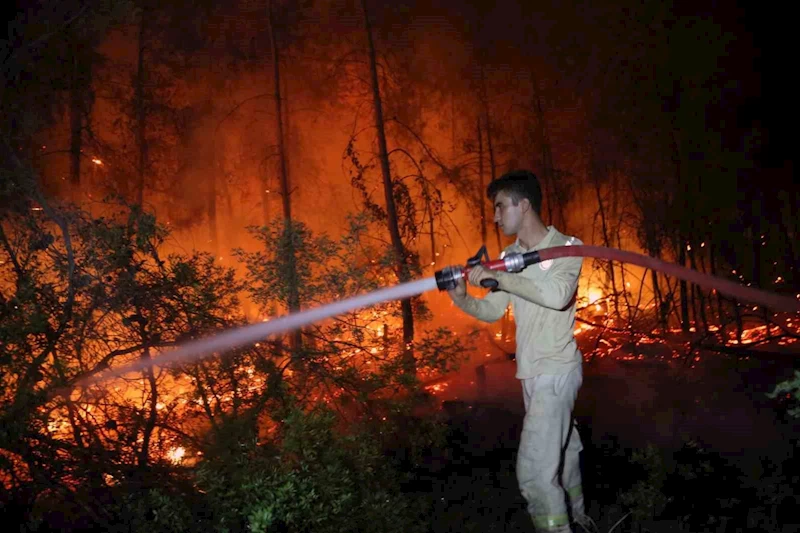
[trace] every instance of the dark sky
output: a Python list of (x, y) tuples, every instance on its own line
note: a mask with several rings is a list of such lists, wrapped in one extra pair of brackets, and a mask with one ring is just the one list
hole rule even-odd
[(780, 167), (787, 161), (793, 160), (792, 149), (789, 145), (789, 138), (794, 136), (786, 123), (797, 94), (796, 85), (789, 82), (794, 76), (793, 60), (788, 58), (795, 55), (796, 43), (790, 45), (790, 36), (797, 32), (797, 28), (790, 28), (790, 23), (795, 27), (794, 20), (778, 7), (761, 2), (749, 2), (744, 5), (745, 18), (744, 25), (752, 36), (755, 52), (754, 74), (759, 77), (761, 88), (760, 95), (753, 98), (740, 112), (741, 119), (745, 121), (760, 120), (769, 135), (762, 165), (769, 167)]

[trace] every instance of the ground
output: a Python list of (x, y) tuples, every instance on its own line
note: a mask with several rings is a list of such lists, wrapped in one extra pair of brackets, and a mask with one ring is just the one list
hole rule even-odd
[[(590, 511), (601, 531), (608, 531), (626, 511), (616, 501), (618, 493), (632, 476), (630, 463), (616, 464), (632, 451), (651, 444), (669, 457), (688, 443), (710, 451), (718, 463), (736, 474), (733, 491), (756, 485), (765, 474), (764, 461), (778, 460), (792, 454), (791, 439), (800, 437), (800, 423), (785, 416), (766, 395), (776, 383), (789, 377), (800, 361), (794, 346), (777, 355), (744, 357), (701, 351), (683, 358), (686, 336), (673, 333), (665, 343), (623, 343), (620, 337), (606, 336), (614, 347), (584, 362), (584, 383), (574, 409), (585, 447), (582, 459), (586, 494)], [(438, 384), (436, 394), (452, 427), (450, 456), (441, 457), (440, 470), (431, 476), (429, 490), (439, 494), (442, 507), (437, 515), (436, 531), (483, 531), (532, 532), (532, 528), (516, 485), (514, 466), (523, 411), (519, 382), (514, 378), (515, 364), (509, 355), (513, 347), (496, 341), (493, 329), (481, 336), (474, 355), (459, 373)], [(582, 351), (592, 353), (597, 336), (578, 336)]]

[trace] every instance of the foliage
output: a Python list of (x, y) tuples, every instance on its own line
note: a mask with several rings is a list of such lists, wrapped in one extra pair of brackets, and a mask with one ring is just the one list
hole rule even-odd
[[(688, 441), (675, 453), (668, 455), (651, 445), (632, 453), (631, 462), (638, 471), (637, 480), (619, 494), (619, 501), (632, 512), (633, 524), (673, 523), (682, 531), (698, 531), (715, 530), (732, 520), (736, 523), (743, 523), (747, 518), (747, 511), (742, 504), (753, 499), (753, 494), (744, 482), (740, 470), (719, 455), (705, 448), (696, 441)], [(767, 488), (766, 484), (760, 484), (762, 489)]]
[(645, 449), (633, 451), (631, 462), (643, 471), (644, 476), (620, 495), (620, 501), (631, 509), (634, 519), (639, 521), (646, 520), (651, 520), (661, 515), (668, 501), (663, 491), (667, 475), (664, 463), (657, 449), (649, 444)]
[(800, 371), (796, 370), (793, 377), (777, 384), (772, 392), (767, 394), (769, 398), (784, 400), (788, 405), (787, 410), (789, 415), (795, 418), (800, 418)]
[[(91, 219), (85, 213), (55, 209), (45, 203), (43, 208), (20, 213), (5, 213), (0, 223), (3, 283), (0, 289), (0, 350), (2, 393), (0, 404), (0, 449), (5, 450), (1, 479), (11, 487), (28, 491), (32, 501), (71, 491), (77, 484), (105, 491), (111, 478), (119, 480), (137, 471), (146, 471), (149, 462), (161, 462), (176, 437), (169, 429), (177, 420), (176, 408), (180, 400), (164, 394), (169, 375), (150, 370), (117, 382), (115, 386), (87, 385), (82, 381), (105, 370), (148, 357), (191, 336), (202, 335), (234, 322), (239, 286), (231, 271), (215, 265), (212, 257), (200, 254), (162, 258), (157, 249), (167, 234), (150, 215), (135, 210), (115, 212), (112, 218)], [(90, 507), (101, 503), (90, 499)]]
[(217, 531), (245, 530), (263, 532), (277, 530), (291, 532), (309, 531), (322, 532), (357, 531), (421, 531), (423, 522), (417, 514), (418, 504), (399, 490), (399, 473), (377, 445), (376, 435), (364, 431), (342, 434), (336, 431), (336, 415), (326, 408), (318, 407), (305, 412), (295, 409), (291, 410), (281, 424), (278, 436), (272, 445), (259, 445), (250, 439), (250, 445), (238, 451), (233, 461), (210, 457), (198, 468), (198, 482), (215, 511), (214, 526)]

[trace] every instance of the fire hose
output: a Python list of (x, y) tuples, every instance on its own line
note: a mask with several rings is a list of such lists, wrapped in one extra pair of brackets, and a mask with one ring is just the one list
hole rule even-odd
[[(477, 265), (492, 271), (520, 272), (527, 267), (538, 263), (568, 257), (589, 257), (633, 264), (650, 269), (714, 290), (738, 300), (761, 305), (774, 311), (800, 312), (800, 300), (747, 286), (648, 256), (627, 251), (604, 247), (587, 245), (553, 247), (525, 253), (510, 253), (500, 259), (489, 261), (483, 261), (486, 256), (485, 246), (481, 248), (477, 254), (468, 260), (466, 267), (454, 266), (447, 267), (435, 273), (437, 287), (441, 290), (454, 289), (460, 279), (466, 279), (470, 271)], [(497, 288), (497, 280), (485, 279), (480, 283), (487, 288)]]

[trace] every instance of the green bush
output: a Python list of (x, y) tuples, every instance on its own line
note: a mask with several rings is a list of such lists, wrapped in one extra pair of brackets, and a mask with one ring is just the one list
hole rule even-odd
[(400, 491), (401, 474), (380, 450), (379, 437), (365, 430), (344, 434), (336, 430), (336, 416), (330, 410), (318, 408), (308, 412), (294, 410), (284, 418), (274, 444), (258, 445), (253, 438), (239, 450), (238, 457), (232, 458), (230, 452), (208, 457), (198, 468), (198, 486), (207, 496), (212, 510), (215, 531), (271, 531), (331, 533), (345, 531), (420, 532), (420, 504)]

